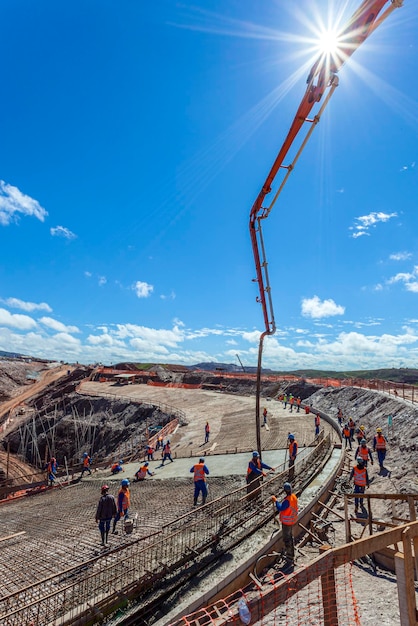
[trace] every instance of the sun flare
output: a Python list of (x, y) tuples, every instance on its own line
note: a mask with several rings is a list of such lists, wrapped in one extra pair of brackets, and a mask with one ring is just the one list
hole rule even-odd
[(341, 44), (338, 35), (336, 31), (331, 30), (329, 31), (324, 31), (320, 34), (318, 44), (318, 49), (320, 53), (328, 55), (336, 55), (338, 52)]

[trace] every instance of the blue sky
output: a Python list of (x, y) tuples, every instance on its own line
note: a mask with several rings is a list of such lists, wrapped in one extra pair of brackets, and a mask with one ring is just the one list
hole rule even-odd
[[(190, 364), (210, 360), (256, 364), (259, 334), (263, 326), (248, 228), (249, 212), (287, 133), (306, 88), (306, 78), (318, 52), (316, 46), (320, 24), (351, 15), (361, 1), (217, 0), (155, 0), (74, 0), (70, 2), (3, 0), (1, 49), (3, 94), (0, 103), (2, 134), (0, 157), (0, 228), (2, 255), (0, 271), (0, 349), (67, 361), (116, 363), (124, 360)], [(265, 341), (263, 365), (278, 370), (302, 368), (355, 369), (417, 366), (418, 346), (418, 5), (411, 0), (405, 0), (339, 72), (340, 84), (263, 229), (278, 333)]]

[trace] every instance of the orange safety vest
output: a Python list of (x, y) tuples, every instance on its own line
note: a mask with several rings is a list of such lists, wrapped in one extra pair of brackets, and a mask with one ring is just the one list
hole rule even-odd
[(287, 526), (291, 526), (295, 525), (297, 521), (298, 511), (298, 500), (296, 494), (291, 494), (286, 497), (288, 501), (290, 506), (285, 510), (280, 512), (280, 520), (282, 524)]
[[(289, 445), (289, 458), (293, 459), (292, 458), (292, 457), (296, 458), (298, 449), (298, 444), (296, 440), (293, 440)], [(296, 446), (296, 452), (293, 456), (294, 446), (295, 444)]]
[(351, 418), (348, 423), (349, 428), (354, 428), (355, 424), (355, 423)]
[(147, 445), (147, 454), (153, 454), (153, 447), (149, 445)]
[(301, 402), (301, 398), (298, 397), (297, 400), (297, 405), (300, 406)]
[(379, 450), (385, 450), (386, 448), (386, 440), (384, 436), (380, 434), (376, 435), (376, 444), (375, 448)]
[(205, 432), (208, 433), (210, 432), (210, 428), (208, 423), (206, 423), (205, 428)]
[(349, 438), (350, 436), (350, 429), (348, 427), (344, 427), (343, 432), (344, 437)]
[(206, 481), (206, 475), (204, 471), (204, 463), (199, 463), (194, 465), (194, 480), (195, 482), (200, 481)]
[(315, 418), (315, 426), (319, 426), (320, 424), (320, 419), (319, 415), (316, 415)]
[(143, 465), (145, 466), (141, 466), (139, 470), (137, 472), (137, 477), (138, 479), (142, 479), (145, 478), (148, 470), (148, 466)]
[(308, 414), (310, 413), (310, 407), (308, 406), (303, 407), (305, 408), (305, 413)]
[(164, 454), (169, 454), (171, 453), (171, 449), (169, 444), (165, 444), (164, 448), (163, 449)]
[(122, 510), (125, 511), (130, 508), (130, 496), (129, 487), (128, 489), (127, 487), (125, 492), (122, 488), (119, 490), (119, 494), (121, 493), (125, 494), (124, 495), (122, 503)]
[(361, 469), (356, 466), (353, 469), (354, 474), (353, 475), (354, 480), (354, 484), (358, 486), (363, 486), (365, 487), (367, 483), (366, 474), (366, 469)]
[(358, 451), (357, 456), (364, 460), (365, 461), (367, 461), (369, 457), (369, 449), (366, 445), (365, 447), (361, 446), (360, 446)]
[(294, 398), (292, 395), (289, 399), (289, 403), (292, 404), (294, 403)]
[(90, 464), (90, 460), (91, 460), (89, 456), (88, 456), (83, 459), (83, 467), (88, 468)]
[[(252, 462), (253, 464), (257, 466), (257, 467), (260, 471), (262, 470), (261, 466), (261, 462), (259, 458), (258, 457), (256, 458), (251, 459), (250, 463)], [(250, 464), (249, 463), (247, 470), (247, 475), (249, 475), (254, 472), (253, 471), (250, 466)]]

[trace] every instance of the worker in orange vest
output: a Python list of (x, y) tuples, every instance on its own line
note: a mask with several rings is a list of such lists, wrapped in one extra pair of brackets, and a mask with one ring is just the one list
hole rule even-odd
[(169, 461), (173, 462), (173, 460), (171, 456), (171, 449), (170, 442), (171, 441), (167, 440), (163, 447), (163, 454), (162, 465), (164, 465), (164, 462), (167, 460), (171, 460)]
[(300, 410), (301, 402), (301, 398), (299, 395), (296, 400), (297, 407), (297, 411), (299, 414)]
[(87, 452), (83, 452), (83, 466), (80, 479), (81, 478), (82, 478), (84, 474), (84, 472), (88, 472), (90, 476), (92, 473), (90, 467), (92, 461), (90, 456), (89, 456)]
[(368, 461), (369, 459), (371, 463), (373, 466), (373, 459), (371, 450), (367, 445), (366, 439), (362, 439), (359, 446), (358, 447), (355, 454), (355, 459), (359, 458), (363, 459), (364, 463), (364, 467), (367, 468)]
[(350, 448), (350, 450), (352, 450), (351, 437), (350, 429), (348, 424), (345, 424), (342, 431), (343, 437), (345, 441), (345, 447), (346, 449), (348, 444)]
[(204, 458), (200, 458), (198, 463), (193, 466), (190, 470), (191, 473), (194, 473), (194, 506), (198, 505), (197, 504), (198, 498), (200, 493), (202, 493), (202, 505), (205, 504), (208, 493), (206, 478), (206, 475), (209, 475), (209, 470), (205, 463)]
[(377, 453), (380, 470), (384, 468), (383, 464), (386, 456), (387, 446), (387, 442), (386, 438), (382, 435), (382, 430), (380, 427), (376, 429), (376, 434), (373, 440), (373, 450)]
[(314, 418), (315, 432), (315, 437), (319, 435), (320, 429), (320, 417), (318, 413)]
[(117, 508), (118, 512), (115, 518), (114, 517), (112, 534), (118, 534), (118, 531), (116, 531), (116, 525), (119, 520), (124, 516), (125, 520), (129, 518), (130, 498), (130, 493), (129, 486), (130, 484), (128, 479), (123, 479), (121, 482), (121, 486), (118, 495), (117, 504)]
[(290, 394), (289, 399), (290, 408), (290, 412), (293, 412), (293, 408), (295, 401), (294, 395)]
[(205, 438), (204, 443), (208, 443), (209, 442), (210, 430), (209, 422), (206, 422), (205, 427)]
[(147, 475), (152, 476), (154, 476), (154, 472), (149, 471), (149, 464), (150, 463), (146, 462), (136, 471), (135, 476), (137, 481), (144, 481)]
[(298, 498), (292, 491), (292, 487), (290, 483), (286, 482), (283, 486), (286, 496), (282, 502), (278, 502), (277, 497), (273, 495), (272, 500), (279, 514), (280, 520), (282, 524), (282, 530), (284, 543), (285, 547), (286, 559), (289, 564), (293, 565), (295, 553), (294, 548), (294, 542), (293, 529), (297, 522), (298, 512)]
[(298, 444), (293, 434), (289, 432), (288, 439), (288, 443), (289, 465), (289, 478), (292, 479), (294, 475), (294, 466), (298, 451)]
[(47, 467), (48, 480), (49, 486), (51, 486), (52, 487), (56, 479), (57, 470), (58, 468), (58, 464), (55, 457), (51, 457)]
[[(357, 461), (357, 465), (352, 468), (350, 475), (350, 480), (352, 479), (354, 483), (354, 494), (364, 494), (366, 486), (369, 487), (369, 478), (367, 470), (364, 466), (364, 461), (360, 457)], [(359, 498), (355, 497), (355, 513), (358, 513), (359, 505), (363, 510), (363, 498)]]
[(274, 472), (274, 469), (269, 466), (261, 461), (258, 451), (254, 451), (248, 465), (246, 478), (248, 499), (253, 500), (251, 499), (257, 498), (259, 494), (250, 495), (260, 486), (261, 482), (261, 478), (266, 476), (266, 472), (262, 471), (265, 469)]

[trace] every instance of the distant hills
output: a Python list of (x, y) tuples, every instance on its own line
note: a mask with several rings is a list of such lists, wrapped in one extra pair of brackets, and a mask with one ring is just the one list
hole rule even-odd
[[(418, 384), (418, 368), (386, 368), (370, 370), (357, 370), (341, 371), (308, 369), (288, 370), (275, 370), (268, 368), (262, 368), (262, 374), (291, 375), (303, 378), (332, 378), (340, 380), (349, 379), (358, 379), (371, 380), (376, 379), (409, 384)], [(150, 370), (161, 367), (173, 372), (202, 371), (224, 373), (243, 373), (254, 374), (258, 369), (254, 366), (241, 366), (234, 363), (202, 362), (189, 366), (177, 364), (122, 362), (111, 367), (122, 370)], [(47, 360), (11, 352), (0, 351), (0, 358), (30, 360), (48, 362)]]

